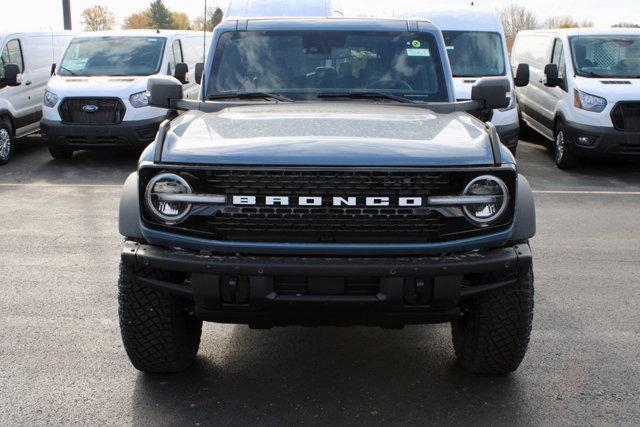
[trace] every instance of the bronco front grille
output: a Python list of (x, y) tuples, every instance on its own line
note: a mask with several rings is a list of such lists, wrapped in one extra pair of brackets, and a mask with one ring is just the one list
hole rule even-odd
[(626, 131), (640, 131), (640, 102), (619, 102), (614, 108), (611, 114), (612, 120), (616, 129)]
[(59, 110), (62, 120), (66, 124), (91, 125), (119, 124), (123, 121), (126, 110), (126, 108), (120, 99), (116, 98), (67, 98), (60, 105)]
[[(190, 218), (177, 226), (168, 226), (157, 223), (149, 213), (143, 209), (144, 220), (153, 226), (198, 236), (228, 241), (319, 243), (417, 243), (438, 242), (488, 233), (511, 225), (512, 205), (500, 222), (492, 227), (479, 228), (447, 209), (440, 210), (423, 207), (396, 207), (399, 197), (419, 197), (460, 195), (469, 181), (482, 173), (463, 171), (458, 172), (426, 171), (395, 171), (275, 170), (239, 169), (201, 170), (179, 172), (191, 185), (195, 193), (225, 195), (229, 201), (235, 196), (251, 195), (264, 202), (264, 196), (312, 196), (330, 200), (334, 196), (344, 197), (349, 196), (357, 197), (358, 205), (337, 207), (326, 205), (314, 207), (254, 205), (246, 206), (195, 207)], [(392, 199), (392, 207), (368, 208), (364, 203), (365, 197), (384, 197)], [(151, 177), (167, 169), (148, 168), (141, 171), (141, 195)], [(503, 170), (494, 172), (506, 182), (512, 195), (515, 187), (515, 173)]]

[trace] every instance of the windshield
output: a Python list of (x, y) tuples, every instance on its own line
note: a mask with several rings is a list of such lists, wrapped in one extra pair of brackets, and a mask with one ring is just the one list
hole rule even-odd
[(158, 37), (97, 37), (95, 38), (76, 38), (70, 44), (61, 63), (59, 74), (65, 76), (146, 76), (158, 73), (160, 68), (166, 38)]
[(452, 70), (453, 77), (471, 77), (502, 76), (506, 73), (504, 49), (501, 36), (497, 33), (469, 31), (444, 31), (443, 34)]
[(227, 33), (222, 36), (218, 45), (211, 78), (207, 90), (208, 96), (230, 93), (265, 92), (275, 94), (284, 94), (293, 99), (304, 99), (321, 94), (374, 91), (400, 95), (419, 101), (448, 101), (448, 92), (435, 38), (429, 33), (409, 33), (313, 31), (297, 32), (241, 32)]
[(584, 77), (605, 78), (640, 78), (640, 36), (610, 35), (606, 36), (582, 36), (570, 37), (570, 42), (574, 67), (577, 75)]

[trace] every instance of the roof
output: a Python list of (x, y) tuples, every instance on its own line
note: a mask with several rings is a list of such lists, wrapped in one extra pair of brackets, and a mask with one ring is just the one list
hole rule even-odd
[[(331, 17), (254, 17), (250, 18), (242, 18), (247, 20), (248, 24), (248, 30), (252, 31), (269, 30), (299, 31), (306, 30), (315, 30), (319, 29), (323, 30), (350, 31), (390, 31), (403, 32), (408, 31), (407, 19), (383, 18), (353, 18)], [(420, 31), (431, 31), (438, 29), (426, 20), (422, 19), (420, 23)], [(233, 20), (225, 21), (227, 27), (232, 24)]]
[(640, 29), (634, 28), (613, 28), (607, 27), (599, 28), (593, 27), (595, 28), (580, 28), (558, 29), (532, 30), (519, 32), (519, 34), (528, 34), (532, 35), (537, 34), (541, 35), (558, 34), (564, 34), (568, 36), (609, 35), (640, 35)]
[(163, 30), (158, 30), (146, 29), (144, 30), (123, 30), (107, 31), (85, 32), (80, 33), (76, 36), (79, 37), (85, 38), (92, 37), (166, 37), (179, 34), (184, 35), (197, 35), (202, 36), (204, 32), (198, 31)]
[(28, 36), (51, 36), (53, 35), (58, 36), (62, 36), (66, 35), (69, 36), (73, 36), (78, 33), (71, 31), (56, 31), (44, 30), (42, 31), (27, 31), (25, 32), (15, 31), (0, 33), (0, 38), (12, 35), (16, 35), (18, 34)]
[(465, 7), (450, 7), (444, 8), (436, 7), (432, 8), (418, 9), (409, 13), (404, 13), (398, 16), (405, 18), (412, 18), (421, 17), (427, 19), (442, 30), (449, 31), (463, 31), (467, 30), (474, 31), (483, 31), (502, 32), (502, 23), (500, 18), (494, 10), (476, 6), (469, 6)]

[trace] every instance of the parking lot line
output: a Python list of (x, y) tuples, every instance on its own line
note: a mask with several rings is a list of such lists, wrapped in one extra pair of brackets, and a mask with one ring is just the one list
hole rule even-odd
[(58, 184), (51, 184), (29, 183), (0, 183), (0, 187), (26, 187), (59, 188), (76, 188), (80, 187), (97, 188), (122, 188), (123, 184)]
[(533, 190), (533, 194), (556, 194), (579, 195), (640, 195), (640, 191), (597, 191), (599, 190), (591, 191), (569, 190)]

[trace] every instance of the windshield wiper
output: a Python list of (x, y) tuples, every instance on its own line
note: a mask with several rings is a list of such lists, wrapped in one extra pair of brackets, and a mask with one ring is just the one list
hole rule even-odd
[(293, 102), (293, 100), (283, 95), (275, 93), (259, 92), (252, 92), (240, 93), (235, 92), (231, 93), (224, 93), (209, 95), (206, 100), (234, 99), (260, 99), (258, 98), (272, 99), (283, 102)]
[(321, 93), (316, 96), (319, 98), (340, 98), (363, 99), (388, 99), (393, 100), (397, 102), (404, 103), (415, 103), (415, 101), (405, 97), (389, 93), (381, 92), (344, 92), (342, 93)]

